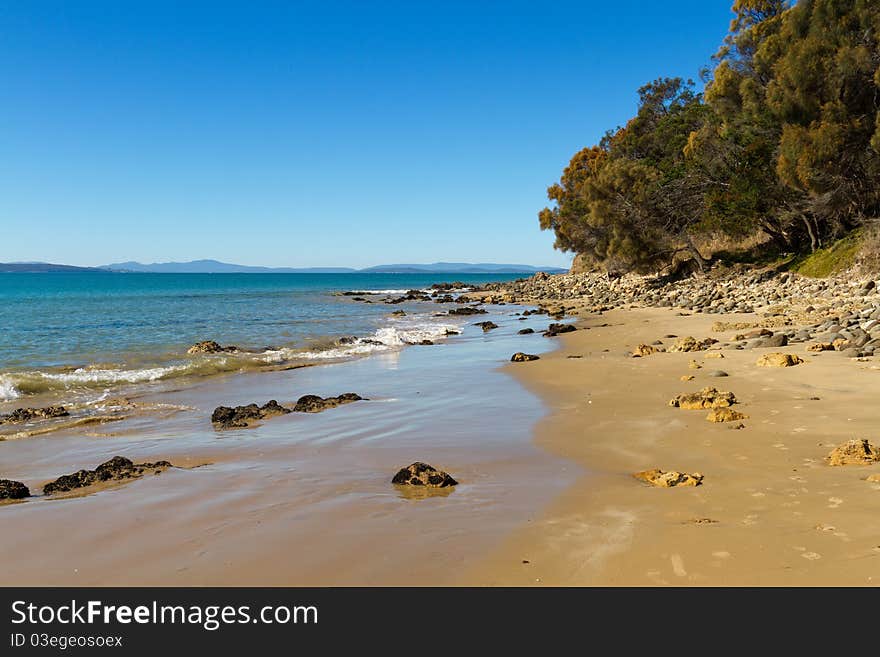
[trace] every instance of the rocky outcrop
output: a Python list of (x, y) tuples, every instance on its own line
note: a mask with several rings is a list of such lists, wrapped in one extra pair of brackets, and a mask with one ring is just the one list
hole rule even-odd
[(474, 326), (481, 327), (484, 332), (487, 332), (494, 329), (498, 328), (498, 325), (493, 322), (489, 321), (481, 322), (474, 324)]
[(462, 306), (462, 307), (450, 309), (448, 312), (449, 315), (462, 316), (481, 314), (487, 314), (487, 311), (481, 308), (470, 306)]
[(17, 500), (26, 498), (30, 496), (30, 492), (27, 486), (20, 482), (6, 479), (0, 479), (0, 501), (9, 500)]
[(637, 479), (654, 486), (667, 488), (679, 486), (696, 486), (701, 485), (704, 477), (699, 473), (692, 474), (674, 471), (663, 471), (659, 469), (653, 469), (634, 473), (633, 476)]
[(566, 333), (572, 332), (578, 329), (572, 324), (551, 323), (543, 334), (546, 337), (554, 337)]
[(833, 466), (850, 465), (869, 465), (880, 461), (880, 450), (866, 439), (853, 439), (837, 447), (829, 454), (827, 458), (829, 465)]
[(756, 362), (756, 365), (762, 367), (789, 367), (799, 365), (805, 361), (796, 355), (776, 352), (762, 355)]
[(423, 487), (432, 488), (443, 488), (457, 485), (458, 483), (454, 478), (447, 473), (436, 469), (432, 466), (422, 462), (416, 462), (399, 470), (392, 479), (392, 483), (398, 485)]
[(737, 421), (745, 419), (748, 419), (749, 416), (728, 407), (723, 407), (721, 408), (715, 408), (710, 411), (706, 418), (708, 422), (719, 423)]
[(525, 362), (538, 360), (539, 356), (531, 354), (527, 354), (522, 352), (518, 352), (513, 354), (511, 358), (511, 362)]
[(0, 424), (12, 424), (30, 422), (35, 420), (48, 419), (69, 416), (68, 411), (62, 406), (52, 406), (40, 408), (19, 408), (6, 415), (0, 415)]
[(690, 352), (703, 351), (707, 349), (719, 341), (711, 337), (699, 341), (691, 336), (678, 339), (669, 349), (668, 352)]
[(215, 428), (222, 429), (247, 428), (266, 418), (291, 413), (290, 409), (280, 405), (275, 400), (271, 400), (261, 407), (254, 403), (246, 406), (229, 407), (223, 406), (217, 407), (212, 414), (211, 421)]
[(52, 495), (111, 481), (121, 481), (138, 478), (149, 473), (159, 474), (173, 465), (167, 461), (150, 462), (137, 464), (126, 458), (120, 456), (116, 456), (92, 470), (80, 470), (74, 473), (62, 476), (52, 482), (46, 484), (43, 488), (44, 495)]
[(306, 395), (299, 398), (293, 408), (294, 412), (316, 413), (345, 404), (357, 401), (363, 400), (362, 397), (354, 393), (345, 393), (336, 397), (323, 398), (316, 395)]
[(690, 410), (696, 410), (722, 408), (731, 406), (736, 403), (735, 395), (731, 392), (719, 391), (713, 387), (707, 387), (698, 392), (679, 395), (669, 402), (669, 406)]
[(641, 344), (636, 347), (631, 354), (633, 358), (637, 358), (646, 357), (657, 353), (661, 350), (653, 346), (645, 344)]
[(197, 342), (187, 350), (187, 354), (193, 355), (200, 354), (232, 353), (240, 350), (235, 346), (223, 346), (212, 340)]

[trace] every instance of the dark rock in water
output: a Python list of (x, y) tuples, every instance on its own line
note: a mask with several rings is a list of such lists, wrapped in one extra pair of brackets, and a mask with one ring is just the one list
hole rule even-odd
[(423, 346), (431, 346), (435, 344), (433, 341), (427, 339), (423, 339), (423, 340), (415, 342), (407, 342), (406, 344), (412, 345)]
[(235, 346), (222, 346), (218, 343), (212, 340), (197, 342), (187, 350), (187, 354), (209, 354), (231, 352), (236, 352), (240, 350)]
[(511, 358), (511, 362), (525, 362), (538, 360), (540, 356), (525, 353), (521, 352), (516, 352)]
[(398, 297), (394, 299), (386, 299), (385, 304), (398, 304), (409, 301), (429, 301), (431, 300), (430, 296), (418, 290), (409, 290), (406, 295)]
[(322, 398), (316, 395), (306, 395), (298, 399), (293, 409), (294, 412), (300, 412), (315, 413), (344, 404), (362, 400), (364, 399), (355, 393), (346, 393), (335, 397)]
[(256, 404), (252, 404), (245, 406), (229, 407), (221, 406), (216, 408), (212, 414), (211, 421), (218, 429), (249, 428), (256, 421), (269, 417), (290, 413), (291, 410), (278, 404), (276, 400), (271, 400), (261, 407)]
[(356, 297), (352, 297), (352, 300), (354, 301), (363, 302), (367, 300), (363, 297), (357, 296)]
[(399, 470), (392, 480), (392, 483), (400, 485), (420, 486), (432, 488), (441, 488), (457, 485), (458, 482), (447, 473), (439, 470), (425, 463), (417, 462)]
[(6, 479), (0, 479), (0, 500), (14, 500), (26, 498), (30, 496), (30, 492), (27, 486), (20, 482)]
[(499, 327), (495, 323), (490, 321), (482, 322), (473, 325), (481, 327), (484, 332), (488, 332)]
[(518, 334), (521, 335), (533, 334), (535, 332), (534, 329), (530, 328), (526, 328), (518, 331)]
[(453, 303), (456, 299), (451, 295), (447, 294), (440, 296), (434, 296), (433, 300), (436, 303)]
[(48, 419), (70, 415), (63, 406), (51, 406), (42, 408), (20, 408), (16, 409), (7, 415), (0, 415), (0, 424), (9, 423), (22, 423), (40, 419)]
[(449, 315), (466, 315), (487, 314), (487, 311), (481, 308), (477, 308), (472, 306), (463, 306), (463, 307), (451, 309), (448, 312)]
[(447, 336), (455, 335), (459, 335), (462, 333), (459, 331), (450, 329), (446, 329), (445, 334)]
[(577, 330), (575, 326), (571, 324), (564, 324), (554, 323), (549, 325), (548, 329), (544, 332), (544, 336), (549, 337), (554, 337), (560, 334), (576, 331)]
[(406, 315), (405, 311), (401, 310), (396, 310), (391, 313), (392, 316), (397, 316), (401, 317), (406, 316)]
[(52, 482), (46, 484), (43, 488), (43, 494), (50, 495), (73, 490), (108, 481), (118, 481), (138, 478), (149, 472), (159, 473), (173, 466), (167, 461), (150, 462), (137, 464), (124, 457), (116, 456), (92, 470), (81, 470), (71, 474), (62, 476)]

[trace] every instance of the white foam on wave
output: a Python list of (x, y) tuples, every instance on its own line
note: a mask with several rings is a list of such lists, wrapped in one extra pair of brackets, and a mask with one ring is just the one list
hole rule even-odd
[(7, 375), (0, 375), (0, 401), (9, 401), (18, 398), (20, 394), (13, 382)]

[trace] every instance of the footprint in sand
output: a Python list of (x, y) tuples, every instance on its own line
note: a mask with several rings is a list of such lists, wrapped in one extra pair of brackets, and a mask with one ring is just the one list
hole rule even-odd
[(684, 577), (688, 575), (685, 569), (683, 560), (681, 556), (677, 554), (673, 554), (670, 558), (674, 574), (679, 577)]
[(838, 497), (832, 497), (827, 500), (831, 503), (827, 507), (833, 509), (838, 507), (845, 501)]
[(804, 427), (797, 427), (792, 430), (794, 434), (795, 433), (799, 433), (806, 432), (808, 428)]
[(805, 552), (801, 554), (802, 557), (809, 560), (817, 560), (821, 558), (821, 555), (815, 552)]

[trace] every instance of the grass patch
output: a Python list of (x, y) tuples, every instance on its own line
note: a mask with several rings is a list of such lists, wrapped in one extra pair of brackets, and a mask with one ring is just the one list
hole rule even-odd
[(791, 263), (790, 270), (805, 276), (816, 278), (823, 278), (842, 271), (853, 265), (862, 245), (862, 230), (856, 230), (828, 247), (820, 249), (813, 253), (799, 256)]

